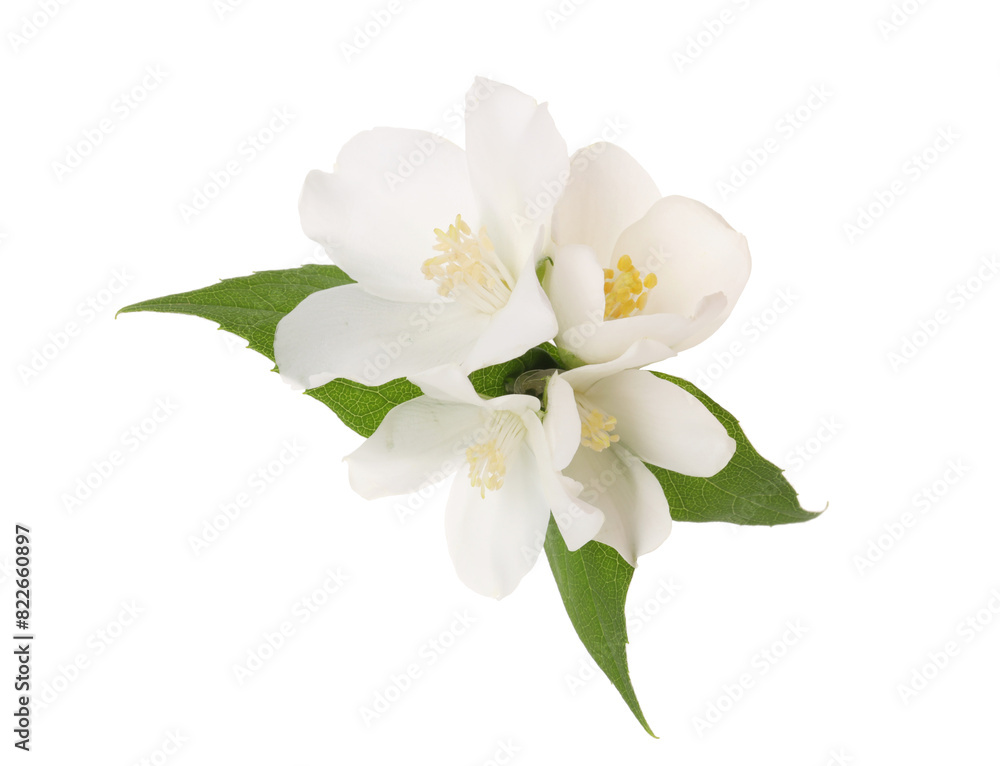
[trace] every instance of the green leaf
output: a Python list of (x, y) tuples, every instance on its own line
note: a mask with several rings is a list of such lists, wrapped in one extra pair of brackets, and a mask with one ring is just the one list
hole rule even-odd
[(706, 522), (719, 521), (745, 525), (775, 525), (807, 521), (821, 514), (803, 510), (798, 501), (797, 494), (778, 467), (765, 459), (753, 448), (736, 419), (690, 382), (670, 375), (654, 372), (659, 377), (674, 383), (697, 397), (725, 427), (728, 433), (737, 443), (736, 452), (728, 465), (720, 473), (708, 478), (692, 477), (647, 464), (662, 486), (668, 501), (672, 518), (676, 521)]
[(521, 375), (530, 370), (555, 368), (556, 364), (549, 354), (539, 346), (531, 349), (520, 357), (505, 363), (489, 367), (473, 372), (469, 377), (476, 391), (485, 397), (492, 398), (503, 396), (511, 393), (510, 385)]
[(379, 386), (371, 387), (345, 379), (336, 379), (320, 387), (305, 391), (305, 393), (326, 405), (350, 428), (366, 438), (371, 436), (391, 409), (397, 405), (421, 395), (421, 389), (402, 377)]
[(249, 276), (223, 280), (210, 287), (141, 302), (120, 309), (118, 313), (149, 311), (194, 315), (217, 322), (220, 328), (246, 339), (250, 348), (274, 361), (273, 340), (278, 322), (307, 296), (316, 291), (352, 283), (352, 279), (337, 266), (312, 264), (293, 269), (256, 272)]
[(558, 347), (550, 342), (545, 342), (536, 348), (548, 354), (555, 363), (557, 368), (566, 370), (585, 365), (585, 362), (568, 350)]
[[(250, 276), (228, 279), (206, 288), (141, 302), (121, 309), (118, 313), (149, 311), (194, 315), (217, 322), (220, 328), (246, 339), (250, 348), (274, 361), (273, 339), (278, 322), (307, 296), (316, 291), (354, 283), (348, 275), (334, 265), (307, 265), (295, 269), (256, 272)], [(378, 386), (368, 386), (345, 379), (336, 379), (322, 386), (304, 392), (334, 411), (348, 427), (365, 437), (370, 436), (393, 407), (421, 394), (419, 388), (403, 378)], [(508, 385), (526, 370), (552, 368), (556, 364), (545, 351), (535, 348), (516, 360), (477, 371), (470, 376), (477, 390), (485, 396), (494, 397), (509, 394)]]
[(627, 592), (635, 570), (613, 548), (593, 541), (573, 552), (568, 550), (554, 519), (551, 515), (544, 545), (547, 557), (570, 620), (587, 650), (618, 691), (639, 722), (650, 735), (655, 737), (641, 710), (629, 676), (626, 653), (627, 635), (624, 609)]
[[(353, 283), (352, 279), (334, 265), (306, 265), (295, 269), (256, 272), (250, 276), (223, 280), (210, 287), (142, 302), (121, 309), (118, 313), (152, 311), (193, 315), (217, 322), (220, 328), (246, 339), (250, 348), (274, 361), (273, 340), (278, 322), (307, 296), (316, 291)], [(404, 379), (395, 380), (380, 386), (370, 387), (344, 379), (336, 379), (323, 386), (305, 392), (334, 411), (347, 426), (366, 437), (371, 435), (391, 408), (420, 394), (420, 390)]]

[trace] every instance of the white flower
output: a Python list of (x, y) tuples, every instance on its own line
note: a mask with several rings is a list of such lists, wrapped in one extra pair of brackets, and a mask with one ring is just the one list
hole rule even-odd
[(392, 408), (373, 435), (347, 458), (351, 487), (368, 499), (419, 491), (453, 473), (457, 474), (448, 498), (445, 515), (448, 548), (459, 577), (470, 589), (499, 599), (511, 592), (534, 564), (542, 548), (551, 510), (569, 549), (574, 551), (593, 538), (604, 521), (603, 513), (576, 498), (583, 486), (560, 475), (553, 462), (554, 453), (564, 454), (579, 442), (579, 424), (566, 419), (543, 428), (539, 415), (540, 402), (536, 397), (517, 394), (482, 400), (467, 379), (459, 374), (435, 376), (434, 383), (422, 382), (425, 394)]
[[(745, 238), (731, 228), (720, 215), (697, 201), (677, 196), (661, 198), (654, 182), (632, 157), (613, 144), (598, 143), (573, 155), (570, 179), (553, 212), (552, 235), (556, 248), (545, 285), (560, 325), (556, 343), (585, 363), (608, 362), (622, 355), (639, 339), (651, 339), (675, 353), (699, 343), (713, 333), (730, 314), (750, 274), (750, 257)], [(634, 366), (652, 363), (665, 357), (655, 355)]]
[(457, 365), (466, 372), (507, 361), (556, 335), (556, 321), (548, 300), (538, 283), (534, 266), (549, 242), (553, 183), (569, 174), (568, 151), (545, 106), (513, 88), (479, 78), (467, 96), (466, 151), (438, 135), (424, 131), (379, 128), (357, 135), (342, 148), (332, 173), (313, 171), (308, 175), (300, 199), (302, 228), (358, 283), (314, 292), (278, 323), (275, 340), (276, 362), (284, 380), (310, 389), (340, 376), (370, 385), (419, 374), (442, 365)]
[(642, 348), (648, 341), (640, 341), (619, 360), (599, 365), (587, 365), (552, 375), (547, 386), (545, 428), (553, 433), (568, 430), (567, 421), (580, 433), (579, 446), (570, 455), (555, 453), (555, 459), (564, 475), (586, 485), (578, 500), (600, 508), (606, 520), (594, 539), (613, 547), (633, 567), (638, 557), (657, 548), (669, 535), (672, 521), (662, 487), (644, 462), (691, 476), (710, 477), (724, 468), (735, 452), (736, 444), (713, 414), (695, 397), (678, 386), (647, 371), (629, 368), (656, 349)]

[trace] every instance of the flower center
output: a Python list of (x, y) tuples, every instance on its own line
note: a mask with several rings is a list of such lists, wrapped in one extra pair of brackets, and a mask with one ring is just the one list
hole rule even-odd
[(605, 319), (616, 319), (630, 316), (643, 310), (647, 304), (649, 290), (657, 285), (657, 276), (651, 272), (643, 278), (641, 273), (633, 264), (629, 255), (622, 255), (618, 261), (615, 269), (604, 269), (605, 283), (604, 287), (605, 299)]
[(577, 405), (582, 424), (581, 439), (581, 444), (597, 452), (601, 452), (620, 439), (619, 435), (612, 433), (618, 421), (582, 397), (577, 396)]
[(487, 490), (496, 490), (502, 487), (506, 473), (508, 460), (523, 440), (526, 430), (520, 417), (509, 411), (497, 410), (490, 414), (476, 442), (466, 450), (466, 456), (469, 466), (469, 478), (472, 486), (481, 488), (481, 498), (485, 499)]
[(460, 300), (485, 313), (493, 313), (507, 304), (514, 280), (498, 257), (484, 227), (475, 235), (459, 214), (447, 231), (435, 228), (436, 243), (433, 248), (442, 254), (428, 259), (423, 264), (421, 270), (425, 278), (437, 282), (439, 294), (445, 297)]

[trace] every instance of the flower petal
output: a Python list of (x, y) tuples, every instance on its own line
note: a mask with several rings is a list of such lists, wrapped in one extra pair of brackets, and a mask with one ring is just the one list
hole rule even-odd
[(605, 303), (604, 286), (605, 280), (604, 271), (592, 249), (585, 245), (567, 245), (556, 248), (552, 256), (552, 264), (546, 276), (546, 289), (558, 321), (559, 333), (557, 340), (560, 346), (567, 344), (567, 332), (575, 327), (583, 339), (583, 327), (600, 325), (604, 322)]
[(726, 299), (725, 308), (709, 323), (694, 330), (691, 335), (671, 345), (677, 351), (694, 346), (712, 334), (729, 316), (749, 277), (751, 261), (745, 237), (737, 232), (716, 212), (699, 202), (681, 196), (670, 196), (659, 200), (643, 218), (623, 231), (614, 249), (614, 260), (628, 253), (642, 273), (653, 272), (657, 277), (657, 285), (649, 293), (645, 315), (660, 313), (692, 317), (700, 300), (715, 293), (722, 293)]
[[(584, 486), (579, 482), (563, 475), (554, 468), (552, 448), (550, 440), (551, 432), (546, 430), (536, 416), (524, 416), (523, 421), (527, 431), (527, 441), (535, 457), (542, 490), (568, 549), (572, 551), (577, 550), (592, 539), (604, 523), (603, 512), (578, 498)], [(579, 418), (577, 414), (573, 437), (574, 444), (579, 445), (580, 439)]]
[(433, 313), (420, 304), (390, 301), (369, 294), (359, 285), (347, 285), (314, 292), (278, 322), (274, 342), (276, 363), (283, 379), (295, 387), (315, 388), (341, 376), (367, 385), (379, 385), (395, 378), (406, 377), (449, 363), (462, 363), (489, 322), (489, 316), (457, 302), (438, 302)]
[(556, 373), (550, 377), (546, 390), (546, 410), (543, 426), (552, 455), (554, 469), (561, 471), (567, 466), (579, 447), (581, 436), (581, 423), (573, 388), (564, 377)]
[(390, 410), (372, 436), (346, 458), (351, 486), (359, 494), (368, 499), (411, 493), (440, 481), (466, 465), (465, 450), (472, 442), (475, 430), (481, 423), (481, 409), (473, 405), (444, 403), (422, 396), (398, 405)]
[(540, 105), (531, 97), (511, 87), (478, 77), (467, 98), (466, 127), (466, 148), (470, 180), (480, 207), (481, 219), (500, 256), (515, 275), (528, 266), (528, 257), (533, 254), (539, 234), (548, 227), (552, 208), (569, 174), (568, 150), (544, 104)]
[(635, 342), (620, 356), (608, 362), (593, 364), (588, 364), (562, 372), (560, 377), (571, 384), (574, 390), (583, 392), (600, 380), (627, 369), (636, 369), (677, 355), (671, 349), (654, 340), (643, 338)]
[(668, 356), (673, 356), (679, 348), (683, 348), (687, 339), (707, 328), (713, 331), (718, 327), (717, 318), (727, 307), (726, 297), (721, 293), (716, 293), (701, 300), (695, 307), (693, 317), (667, 313), (652, 313), (648, 310), (642, 314), (569, 328), (561, 333), (561, 346), (575, 354), (586, 363), (597, 364), (616, 359), (626, 352), (637, 340), (647, 339), (669, 348)]
[(459, 577), (471, 589), (483, 595), (502, 598), (512, 592), (521, 579), (533, 566), (543, 546), (549, 515), (549, 507), (540, 485), (535, 459), (525, 443), (511, 457), (503, 484), (499, 489), (486, 492), (485, 497), (464, 476), (459, 475), (452, 486), (446, 509), (446, 533), (449, 551)]
[(521, 356), (535, 346), (554, 338), (558, 328), (556, 318), (548, 298), (538, 282), (534, 267), (523, 269), (506, 304), (490, 316), (489, 323), (465, 359), (463, 369), (468, 373), (491, 365), (503, 363)]
[(325, 247), (331, 259), (371, 293), (387, 299), (431, 302), (437, 289), (421, 272), (423, 261), (434, 256), (435, 228), (447, 229), (459, 213), (474, 228), (478, 228), (478, 209), (468, 179), (465, 153), (458, 146), (435, 134), (424, 131), (378, 128), (356, 135), (341, 150), (332, 174), (314, 170), (307, 176), (298, 205), (305, 234)]
[(580, 449), (565, 473), (588, 485), (580, 496), (604, 512), (605, 523), (593, 539), (612, 547), (632, 566), (636, 566), (638, 557), (654, 550), (669, 536), (672, 524), (667, 501), (658, 481), (641, 461), (622, 446), (615, 444), (599, 453), (587, 448)]
[(424, 394), (438, 400), (446, 402), (455, 402), (483, 406), (483, 400), (476, 390), (468, 377), (457, 364), (448, 364), (428, 370), (419, 374), (408, 376), (411, 382), (418, 386)]
[(713, 476), (725, 467), (735, 452), (736, 443), (727, 433), (724, 427), (697, 398), (673, 383), (641, 370), (626, 370), (596, 382), (585, 392), (586, 398), (617, 420), (615, 431), (620, 436), (621, 442), (644, 461), (663, 468), (690, 476), (705, 477)]
[(578, 151), (570, 160), (571, 174), (564, 193), (553, 212), (552, 237), (556, 244), (585, 244), (593, 249), (602, 267), (612, 265), (612, 254), (616, 241), (625, 228), (639, 220), (661, 196), (654, 181), (635, 159), (624, 150), (614, 144), (599, 142)]

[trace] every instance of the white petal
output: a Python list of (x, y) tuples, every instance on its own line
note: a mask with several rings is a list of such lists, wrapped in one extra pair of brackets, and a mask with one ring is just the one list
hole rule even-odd
[(526, 417), (539, 411), (541, 406), (539, 400), (534, 396), (522, 394), (510, 394), (489, 399), (482, 399), (482, 406), (491, 410), (506, 410), (518, 415)]
[(543, 423), (545, 434), (552, 453), (554, 469), (561, 471), (567, 466), (579, 447), (581, 436), (581, 421), (576, 402), (574, 390), (564, 377), (556, 373), (549, 380), (546, 391), (546, 411)]
[(711, 322), (693, 330), (692, 334), (671, 346), (678, 351), (691, 347), (711, 335), (729, 316), (749, 277), (751, 262), (745, 237), (732, 229), (719, 214), (699, 202), (679, 196), (670, 196), (658, 201), (642, 219), (625, 230), (615, 245), (613, 259), (629, 254), (642, 273), (654, 272), (658, 280), (656, 287), (649, 291), (648, 303), (643, 313), (647, 315), (659, 313), (692, 316), (700, 300), (715, 293), (722, 293), (726, 299), (726, 306)]
[(632, 566), (636, 566), (638, 557), (654, 550), (668, 537), (672, 524), (666, 499), (658, 481), (638, 458), (620, 445), (614, 445), (599, 453), (587, 448), (581, 449), (565, 472), (587, 485), (581, 497), (603, 511), (605, 523), (594, 539), (612, 547)]
[[(556, 521), (558, 527), (568, 549), (574, 551), (593, 539), (604, 523), (604, 515), (599, 509), (580, 499), (583, 484), (553, 469), (553, 460), (547, 434), (535, 415), (522, 417), (527, 430), (527, 441), (535, 457), (542, 490), (547, 500), (547, 505)], [(579, 425), (574, 438), (579, 445)]]
[(542, 228), (548, 229), (552, 208), (569, 175), (568, 150), (544, 104), (540, 105), (531, 97), (509, 86), (478, 77), (467, 98), (466, 127), (466, 149), (471, 183), (479, 203), (482, 220), (500, 256), (516, 275), (526, 267)]
[(626, 352), (637, 340), (648, 339), (672, 350), (667, 356), (672, 356), (691, 337), (703, 328), (710, 327), (713, 332), (718, 325), (715, 318), (726, 309), (726, 299), (720, 292), (702, 299), (695, 307), (693, 317), (667, 313), (652, 313), (647, 309), (643, 314), (573, 327), (561, 333), (561, 345), (589, 364), (598, 364), (616, 359)]
[(735, 441), (728, 435), (724, 427), (696, 397), (669, 381), (657, 377), (648, 371), (627, 370), (598, 381), (585, 392), (587, 399), (618, 420), (615, 429), (623, 444), (644, 461), (660, 467), (687, 475), (701, 477), (713, 476), (726, 466), (736, 449)]
[(483, 402), (482, 397), (476, 392), (472, 383), (459, 365), (451, 364), (435, 368), (419, 374), (409, 376), (410, 381), (419, 387), (424, 394), (438, 400), (448, 402), (457, 402), (482, 406)]
[(546, 276), (546, 288), (558, 322), (559, 332), (558, 341), (560, 345), (567, 345), (567, 331), (576, 327), (581, 339), (585, 339), (585, 328), (602, 324), (604, 320), (605, 304), (604, 285), (605, 281), (604, 272), (593, 250), (586, 245), (568, 245), (557, 248), (552, 256), (552, 263)]
[(444, 403), (422, 396), (403, 403), (390, 410), (374, 433), (356, 450), (345, 458), (348, 465), (350, 482), (353, 489), (367, 499), (410, 493), (441, 481), (461, 468), (466, 470), (465, 449), (473, 443), (473, 434), (481, 422), (481, 409), (473, 405)]
[(430, 132), (377, 127), (354, 137), (342, 148), (332, 174), (313, 170), (306, 178), (299, 204), (301, 222), (306, 235), (323, 245), (333, 261), (373, 294), (390, 300), (432, 301), (436, 287), (421, 274), (421, 263), (435, 255), (435, 228), (447, 229), (459, 213), (474, 229), (479, 227), (478, 209), (469, 184), (465, 154), (458, 146)]
[(424, 394), (441, 401), (470, 404), (489, 410), (507, 410), (516, 414), (537, 413), (541, 406), (539, 400), (535, 396), (520, 394), (511, 394), (485, 399), (476, 391), (471, 381), (457, 365), (447, 365), (410, 377), (411, 382), (420, 387)]
[(395, 378), (406, 377), (449, 363), (461, 364), (489, 322), (489, 316), (456, 302), (436, 304), (441, 309), (432, 315), (420, 304), (389, 301), (369, 294), (359, 285), (347, 285), (312, 293), (279, 322), (275, 336), (275, 358), (282, 378), (294, 386), (314, 388), (341, 376), (368, 385), (379, 385)]
[(611, 266), (614, 245), (625, 228), (639, 220), (660, 197), (655, 182), (631, 155), (614, 144), (599, 142), (577, 152), (570, 161), (571, 173), (565, 192), (554, 210), (552, 237), (556, 244), (586, 244), (594, 250), (602, 266)]
[(549, 515), (549, 507), (539, 481), (535, 460), (528, 446), (524, 444), (511, 456), (502, 488), (486, 492), (484, 499), (478, 487), (473, 487), (467, 478), (460, 474), (453, 483), (446, 510), (446, 532), (449, 551), (459, 577), (471, 589), (483, 595), (501, 598), (511, 593), (522, 578), (533, 566), (543, 546)]
[(506, 305), (491, 315), (489, 324), (465, 359), (464, 369), (467, 373), (489, 366), (506, 362), (522, 355), (535, 346), (552, 339), (557, 331), (557, 321), (549, 300), (539, 284), (534, 268), (526, 268), (522, 272), (515, 285)]
[(627, 369), (639, 368), (675, 356), (673, 351), (658, 341), (647, 339), (640, 339), (634, 343), (620, 356), (608, 362), (584, 365), (561, 373), (561, 378), (570, 383), (574, 390), (584, 392), (598, 381)]

